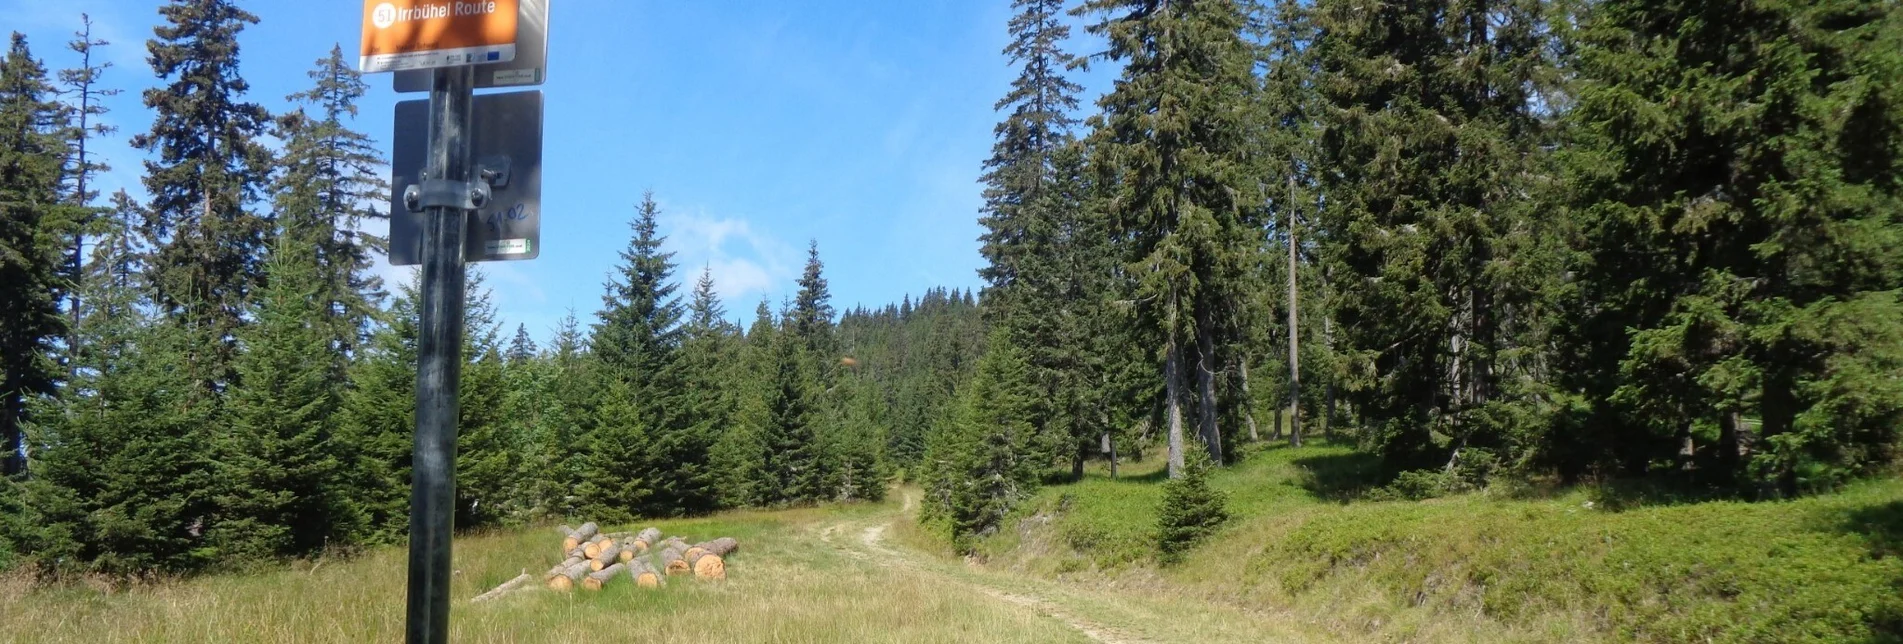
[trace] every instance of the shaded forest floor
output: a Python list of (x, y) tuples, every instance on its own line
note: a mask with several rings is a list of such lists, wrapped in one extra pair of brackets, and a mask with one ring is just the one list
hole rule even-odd
[[(1360, 500), (1375, 472), (1373, 459), (1341, 446), (1247, 446), (1244, 461), (1212, 475), (1212, 486), (1227, 493), (1232, 520), (1177, 567), (1155, 565), (1155, 511), (1164, 477), (1160, 458), (1126, 465), (1119, 480), (1096, 466), (1079, 482), (1047, 486), (1004, 531), (982, 543), (987, 572), (1046, 580), (1064, 586), (1160, 597), (1275, 617), (1283, 629), (1347, 641), (1835, 641), (1891, 642), (1903, 637), (1903, 479), (1863, 482), (1835, 494), (1785, 502), (1651, 502), (1614, 488), (1502, 489), (1420, 502)], [(918, 550), (947, 552), (938, 536), (908, 524), (896, 537)]]

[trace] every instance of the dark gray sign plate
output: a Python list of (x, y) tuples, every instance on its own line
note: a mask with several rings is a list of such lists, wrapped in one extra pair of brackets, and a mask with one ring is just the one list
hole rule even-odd
[[(541, 91), (515, 92), (474, 96), (471, 135), (471, 159), (475, 167), (499, 170), (504, 174), (493, 188), (492, 199), (469, 221), (466, 262), (531, 260), (539, 256), (543, 105)], [(391, 218), (389, 259), (393, 265), (418, 265), (421, 261), (422, 233), (427, 214), (409, 212), (402, 202), (404, 188), (419, 182), (427, 160), (428, 100), (398, 102), (392, 146)]]
[[(515, 57), (513, 61), (478, 65), (474, 66), (475, 88), (480, 89), (504, 87), (538, 86), (546, 81), (546, 72), (549, 0), (519, 0), (518, 9), (519, 15)], [(393, 76), (394, 90), (400, 93), (411, 92), (428, 92), (431, 88), (433, 69), (397, 71)]]

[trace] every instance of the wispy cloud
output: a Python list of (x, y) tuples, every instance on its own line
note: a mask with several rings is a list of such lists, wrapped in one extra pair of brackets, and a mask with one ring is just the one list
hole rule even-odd
[(796, 274), (800, 253), (796, 246), (758, 230), (748, 219), (712, 215), (703, 209), (664, 208), (661, 223), (663, 233), (667, 235), (666, 249), (673, 253), (684, 287), (690, 288), (703, 269), (711, 269), (717, 292), (731, 315), (744, 309), (759, 297), (784, 291)]

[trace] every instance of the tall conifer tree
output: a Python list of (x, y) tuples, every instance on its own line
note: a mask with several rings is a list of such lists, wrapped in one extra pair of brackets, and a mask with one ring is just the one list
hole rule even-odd
[(0, 450), (0, 475), (11, 475), (23, 469), (22, 428), (30, 398), (53, 393), (59, 376), (52, 350), (67, 329), (59, 309), (59, 295), (70, 289), (60, 278), (62, 240), (57, 237), (62, 217), (60, 192), (64, 154), (65, 113), (55, 101), (42, 64), (33, 57), (24, 36), (14, 32), (4, 61), (0, 61)]
[(268, 223), (252, 209), (268, 179), (271, 153), (260, 141), (271, 122), (264, 108), (243, 98), (250, 85), (239, 76), (239, 32), (259, 20), (230, 0), (174, 0), (159, 9), (165, 20), (148, 44), (152, 69), (165, 86), (146, 90), (143, 103), (155, 113), (151, 131), (133, 138), (134, 145), (155, 157), (146, 163), (145, 185), (152, 198), (143, 231), (154, 253), (147, 276), (157, 292), (156, 305), (191, 337), (178, 361), (208, 396), (230, 383), (236, 350), (236, 334), (252, 291), (260, 284)]
[(1242, 38), (1246, 18), (1235, 0), (1089, 0), (1076, 11), (1106, 16), (1089, 30), (1108, 39), (1108, 49), (1097, 57), (1124, 63), (1124, 72), (1113, 90), (1099, 101), (1104, 114), (1092, 118), (1092, 149), (1104, 183), (1114, 191), (1110, 201), (1121, 236), (1129, 240), (1128, 268), (1135, 281), (1134, 299), (1147, 346), (1155, 347), (1163, 369), (1173, 477), (1181, 474), (1184, 415), (1195, 412), (1198, 432), (1216, 462), (1223, 462), (1216, 373), (1225, 362), (1219, 353), (1238, 335), (1232, 313), (1241, 306), (1244, 272), (1257, 248), (1259, 190), (1245, 163), (1251, 140), (1251, 102), (1256, 89), (1252, 49)]

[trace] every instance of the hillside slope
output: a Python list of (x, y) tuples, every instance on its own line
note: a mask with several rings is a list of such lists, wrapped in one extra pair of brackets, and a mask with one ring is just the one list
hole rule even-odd
[[(1154, 509), (1161, 496), (1161, 463), (1132, 464), (1119, 481), (1094, 470), (1081, 482), (1047, 487), (1021, 513), (1015, 527), (983, 544), (991, 567), (1090, 585), (1137, 586), (1250, 610), (1277, 612), (1305, 625), (1354, 641), (1899, 641), (1903, 628), (1903, 480), (1867, 482), (1829, 496), (1774, 503), (1717, 502), (1652, 505), (1608, 498), (1593, 490), (1494, 492), (1419, 502), (1353, 501), (1374, 463), (1344, 447), (1263, 448), (1213, 477), (1213, 485), (1227, 493), (1234, 520), (1180, 565), (1160, 570), (1154, 562)], [(914, 530), (908, 535), (917, 545), (938, 546), (931, 535)]]

